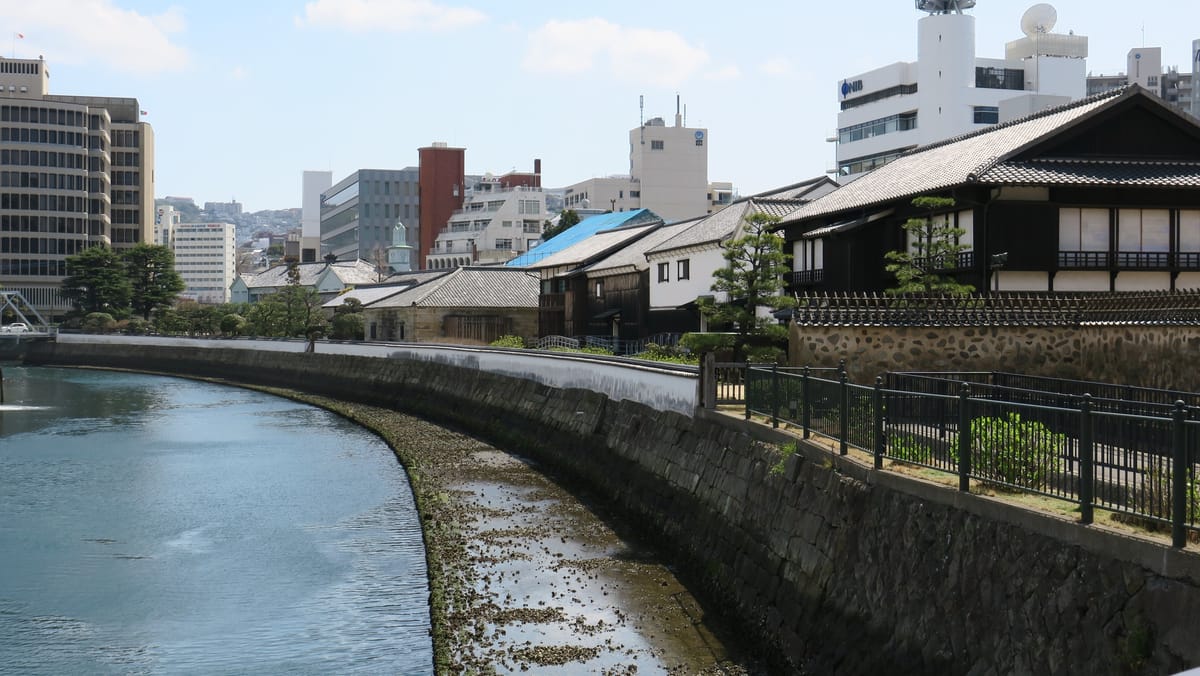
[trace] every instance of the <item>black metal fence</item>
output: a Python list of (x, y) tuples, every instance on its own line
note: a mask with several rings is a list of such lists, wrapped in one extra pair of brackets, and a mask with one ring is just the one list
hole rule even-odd
[[(745, 416), (756, 414), (769, 417), (775, 426), (784, 421), (802, 428), (805, 439), (814, 433), (835, 440), (842, 455), (852, 447), (873, 454), (875, 467), (882, 469), (886, 459), (958, 475), (960, 490), (967, 490), (972, 479), (1008, 489), (1039, 494), (1079, 504), (1082, 523), (1090, 523), (1097, 508), (1171, 526), (1173, 546), (1186, 547), (1187, 530), (1200, 530), (1200, 417), (1195, 394), (1144, 390), (1128, 401), (1117, 396), (1130, 390), (1097, 390), (1107, 396), (1070, 393), (1069, 388), (1103, 384), (1056, 382), (1059, 392), (1016, 387), (1051, 384), (1035, 377), (987, 373), (924, 374), (898, 373), (878, 378), (873, 388), (848, 382), (844, 369), (789, 368), (728, 364), (727, 369), (741, 368)], [(1179, 395), (1173, 403), (1158, 400)]]

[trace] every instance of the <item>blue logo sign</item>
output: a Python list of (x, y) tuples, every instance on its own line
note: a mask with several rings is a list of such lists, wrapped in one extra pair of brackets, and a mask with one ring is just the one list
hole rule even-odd
[(696, 140), (702, 140), (704, 136), (704, 132), (700, 130), (697, 130), (694, 135)]
[(860, 92), (863, 88), (863, 84), (862, 80), (857, 80), (853, 81), (843, 80), (843, 82), (840, 89), (842, 97), (844, 98), (853, 93)]

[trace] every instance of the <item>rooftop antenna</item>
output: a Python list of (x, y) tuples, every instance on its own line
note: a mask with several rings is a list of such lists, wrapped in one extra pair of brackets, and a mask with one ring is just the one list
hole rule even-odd
[(640, 142), (643, 146), (645, 142), (644, 135), (645, 131), (644, 114), (644, 95), (639, 95), (639, 123), (641, 131)]
[(1022, 32), (1028, 37), (1033, 39), (1035, 44), (1034, 56), (1035, 78), (1038, 82), (1037, 88), (1040, 92), (1039, 66), (1040, 48), (1040, 36), (1049, 33), (1053, 28), (1057, 19), (1056, 9), (1052, 5), (1045, 3), (1032, 5), (1023, 15), (1020, 22)]
[(962, 10), (971, 8), (975, 6), (977, 0), (915, 0), (916, 9), (934, 14), (948, 14), (955, 13), (962, 14)]
[(681, 101), (679, 93), (677, 91), (677, 109), (675, 119), (675, 126), (678, 127), (682, 126)]

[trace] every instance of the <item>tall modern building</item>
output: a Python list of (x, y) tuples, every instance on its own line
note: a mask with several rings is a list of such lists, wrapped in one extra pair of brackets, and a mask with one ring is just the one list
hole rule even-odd
[[(371, 169), (360, 169), (328, 188), (320, 196), (320, 237), (321, 257), (332, 254), (340, 261), (362, 260), (378, 264), (387, 264), (387, 248), (393, 246), (393, 231), (398, 220), (408, 225), (418, 219), (420, 211), (420, 187), (417, 168), (409, 167), (401, 170)], [(408, 236), (415, 237), (414, 229), (409, 229)]]
[(709, 138), (707, 129), (686, 127), (677, 105), (674, 126), (667, 126), (662, 117), (651, 118), (629, 132), (630, 174), (593, 178), (573, 184), (563, 189), (565, 209), (596, 209), (617, 212), (648, 208), (669, 222), (707, 215), (731, 203), (733, 194), (732, 183), (710, 183), (708, 179), (708, 152)]
[(899, 62), (839, 80), (836, 93), (840, 107), (837, 134), (828, 140), (836, 143), (836, 169), (830, 171), (847, 180), (891, 161), (907, 150), (976, 130), (1084, 96), (1088, 45), (1086, 36), (1052, 33), (1057, 13), (1046, 4), (1036, 5), (1023, 15), (1020, 26), (1026, 37), (1007, 43), (1004, 60), (975, 57), (975, 17), (962, 11), (974, 7), (976, 0), (916, 0), (917, 9), (928, 14), (917, 22), (917, 62)]
[(59, 291), (66, 272), (65, 258), (95, 244), (121, 249), (154, 239), (153, 131), (141, 118), (141, 110), (135, 98), (53, 95), (49, 93), (49, 72), (43, 59), (0, 59), (0, 286), (20, 292), (48, 319), (59, 319), (71, 308)]
[(179, 297), (194, 300), (203, 304), (220, 304), (229, 302), (231, 297), (231, 286), (236, 276), (236, 236), (234, 223), (180, 223), (173, 227), (173, 248), (175, 259), (175, 269), (183, 279), (186, 287)]
[(466, 190), (465, 167), (465, 149), (452, 147), (443, 142), (434, 142), (431, 146), (419, 148), (420, 211), (417, 255), (419, 269), (428, 269), (427, 257), (433, 248), (435, 240), (455, 212), (463, 207)]

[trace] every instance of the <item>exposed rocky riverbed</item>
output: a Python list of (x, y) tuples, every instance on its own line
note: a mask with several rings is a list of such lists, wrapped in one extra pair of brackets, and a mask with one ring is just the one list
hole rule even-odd
[(432, 591), (433, 622), (438, 673), (639, 674), (752, 674), (760, 670), (735, 654), (736, 632), (722, 631), (691, 594), (649, 550), (632, 543), (608, 525), (615, 522), (567, 492), (526, 462), (475, 439), (395, 411), (304, 396), (306, 400), (342, 413), (377, 431), (387, 440), (409, 472), (425, 532)]

